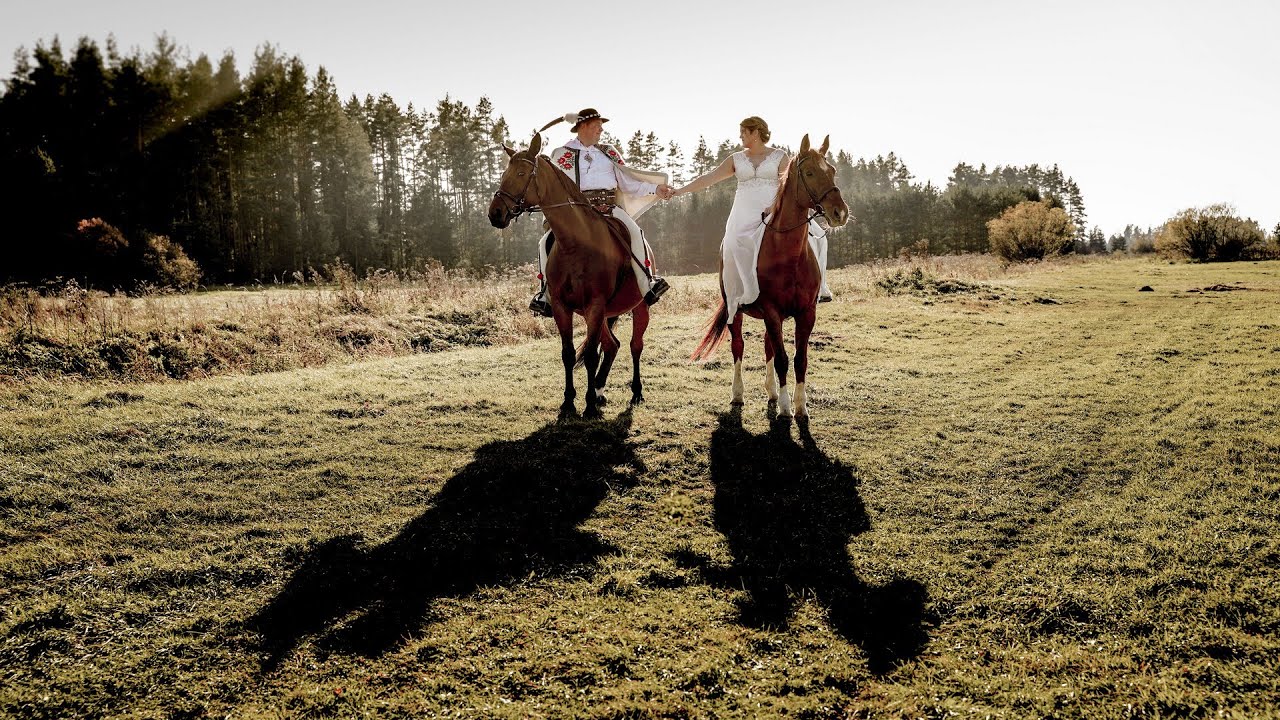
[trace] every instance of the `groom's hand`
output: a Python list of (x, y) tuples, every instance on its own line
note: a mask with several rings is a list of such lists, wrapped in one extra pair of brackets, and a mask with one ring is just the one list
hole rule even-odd
[(667, 184), (664, 183), (657, 186), (657, 194), (659, 198), (663, 200), (670, 199), (674, 193), (673, 189)]

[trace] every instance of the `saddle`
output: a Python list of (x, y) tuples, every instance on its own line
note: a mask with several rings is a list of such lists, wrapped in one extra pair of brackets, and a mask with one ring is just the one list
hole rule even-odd
[[(611, 205), (608, 212), (601, 212), (601, 216), (609, 230), (611, 237), (620, 244), (626, 253), (630, 254), (631, 243), (630, 234), (625, 224), (620, 220), (611, 215)], [(549, 223), (544, 221), (544, 228), (547, 233), (546, 252), (549, 254), (555, 240), (555, 234), (551, 229)]]

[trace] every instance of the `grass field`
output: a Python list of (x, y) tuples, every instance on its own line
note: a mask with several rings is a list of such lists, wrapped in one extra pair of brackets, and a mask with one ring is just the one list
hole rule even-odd
[[(680, 293), (656, 307), (645, 354), (646, 404), (627, 410), (627, 359), (614, 375), (604, 421), (555, 421), (561, 390), (558, 343), (535, 328), (502, 343), (272, 372), (129, 384), (28, 375), (0, 386), (0, 716), (26, 718), (123, 717), (323, 717), (1280, 718), (1280, 262), (1195, 265), (1111, 259), (948, 275), (946, 266), (834, 272), (837, 302), (821, 306), (810, 366), (810, 422), (776, 419), (764, 402), (759, 323), (749, 325), (747, 406), (730, 410), (728, 348), (704, 366), (686, 360), (710, 311), (711, 277), (674, 279)], [(512, 309), (526, 301), (526, 286), (512, 283)]]

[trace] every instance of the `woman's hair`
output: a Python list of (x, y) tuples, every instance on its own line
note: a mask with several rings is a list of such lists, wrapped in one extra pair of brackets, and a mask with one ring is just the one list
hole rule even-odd
[(752, 116), (743, 120), (740, 124), (741, 128), (751, 131), (755, 131), (759, 134), (761, 141), (767, 143), (770, 138), (770, 133), (767, 123), (761, 118), (757, 116)]

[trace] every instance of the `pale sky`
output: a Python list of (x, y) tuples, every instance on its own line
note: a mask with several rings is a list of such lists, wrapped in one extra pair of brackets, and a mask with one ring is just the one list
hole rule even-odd
[[(10, 4), (0, 27), (0, 49), (14, 50), (59, 36), (68, 53), (84, 34), (102, 43), (113, 32), (121, 48), (150, 48), (162, 30), (194, 56), (234, 50), (243, 74), (257, 45), (269, 42), (315, 69), (327, 66), (343, 96), (388, 93), (400, 103), (430, 107), (447, 94), (471, 104), (486, 94), (520, 139), (557, 115), (593, 105), (612, 120), (605, 129), (624, 139), (637, 129), (679, 142), (689, 156), (700, 134), (711, 143), (736, 136), (740, 119), (758, 114), (771, 124), (775, 141), (796, 147), (805, 132), (861, 158), (896, 152), (918, 179), (943, 185), (956, 162), (995, 165), (1057, 164), (1081, 186), (1091, 224), (1116, 233), (1127, 223), (1156, 226), (1183, 208), (1226, 201), (1270, 231), (1280, 219), (1280, 3), (1275, 0), (1029, 2), (1025, 0), (860, 2), (661, 1), (636, 3), (394, 2), (390, 0), (294, 3), (236, 0), (194, 3), (183, 0), (56, 0)], [(567, 139), (567, 130), (552, 129), (551, 141)], [(12, 62), (0, 67), (0, 80), (11, 75)]]

